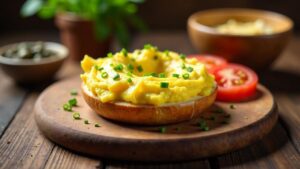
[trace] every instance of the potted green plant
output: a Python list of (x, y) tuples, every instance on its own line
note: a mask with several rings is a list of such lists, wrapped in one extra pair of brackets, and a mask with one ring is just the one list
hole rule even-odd
[(130, 39), (129, 28), (129, 24), (140, 30), (144, 30), (145, 26), (141, 19), (136, 15), (137, 9), (137, 3), (141, 3), (145, 0), (26, 0), (20, 11), (22, 16), (27, 17), (37, 14), (41, 19), (47, 19), (55, 17), (55, 22), (60, 31), (61, 41), (70, 49), (70, 56), (76, 60), (80, 60), (85, 53), (95, 57), (104, 56), (109, 50), (111, 39), (115, 36), (121, 46), (127, 48)]

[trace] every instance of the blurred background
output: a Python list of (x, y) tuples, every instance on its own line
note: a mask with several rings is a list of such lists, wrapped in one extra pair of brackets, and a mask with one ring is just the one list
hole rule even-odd
[[(293, 20), (295, 24), (294, 31), (297, 32), (300, 28), (299, 1), (297, 0), (271, 0), (273, 1), (265, 0), (211, 0), (207, 1), (199, 0), (146, 0), (145, 3), (139, 5), (139, 14), (147, 24), (150, 30), (186, 30), (186, 21), (189, 15), (197, 11), (207, 9), (223, 7), (239, 7), (263, 9), (278, 12), (288, 16)], [(20, 16), (19, 12), (20, 8), (24, 1), (25, 0), (1, 0), (0, 10), (1, 8), (0, 19), (0, 34), (5, 35), (15, 32), (38, 31), (45, 31), (58, 32), (57, 28), (54, 26), (53, 19), (47, 20), (42, 20), (35, 16), (24, 19)]]

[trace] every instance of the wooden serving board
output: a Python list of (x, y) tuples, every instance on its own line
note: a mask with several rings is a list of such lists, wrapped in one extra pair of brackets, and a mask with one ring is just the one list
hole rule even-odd
[[(270, 131), (276, 122), (277, 118), (276, 105), (270, 92), (263, 86), (259, 84), (256, 96), (244, 102), (236, 103), (232, 103), (216, 102), (214, 106), (199, 118), (187, 122), (165, 126), (138, 126), (118, 123), (102, 118), (90, 109), (83, 99), (80, 92), (75, 96), (70, 95), (71, 88), (80, 91), (80, 78), (78, 77), (58, 82), (47, 88), (40, 96), (35, 105), (35, 118), (38, 126), (45, 136), (60, 145), (74, 151), (105, 158), (125, 160), (152, 161), (166, 161), (189, 160), (221, 154), (236, 150), (246, 146), (260, 139)], [(81, 120), (74, 120), (71, 112), (64, 111), (62, 105), (74, 97), (78, 99), (78, 106), (73, 108), (73, 111), (80, 112), (81, 116)], [(203, 131), (199, 125), (199, 121), (206, 123), (209, 128), (209, 131)], [(84, 119), (88, 119), (91, 124), (84, 124)], [(99, 123), (101, 127), (95, 127), (94, 123)]]

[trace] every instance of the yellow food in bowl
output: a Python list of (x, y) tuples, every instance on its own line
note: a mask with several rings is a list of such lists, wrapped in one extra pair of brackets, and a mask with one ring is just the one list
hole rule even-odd
[(143, 49), (130, 53), (123, 49), (122, 51), (114, 54), (110, 54), (105, 58), (94, 59), (86, 55), (81, 62), (82, 69), (85, 71), (81, 76), (82, 81), (89, 91), (91, 91), (102, 103), (122, 101), (137, 104), (141, 104), (160, 105), (168, 103), (173, 103), (187, 101), (192, 99), (197, 96), (207, 96), (211, 94), (215, 88), (215, 82), (213, 77), (207, 73), (204, 65), (198, 62), (195, 58), (189, 59), (184, 56), (174, 52), (168, 51), (159, 51), (156, 47), (149, 45), (145, 45)]
[(271, 34), (274, 32), (273, 29), (262, 20), (258, 19), (254, 21), (248, 22), (242, 22), (232, 19), (231, 19), (226, 22), (226, 23), (216, 26), (216, 30), (221, 33), (227, 34), (242, 35), (256, 35)]

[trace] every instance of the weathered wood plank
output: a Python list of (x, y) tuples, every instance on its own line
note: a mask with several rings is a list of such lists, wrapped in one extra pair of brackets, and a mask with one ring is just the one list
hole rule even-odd
[(50, 157), (49, 158), (45, 167), (45, 169), (55, 169), (59, 168), (64, 169), (95, 169), (99, 168), (99, 169), (103, 168), (102, 163), (101, 161), (96, 159), (78, 155), (74, 153), (64, 149), (58, 146), (56, 146), (52, 152)]
[(155, 163), (157, 164), (144, 163), (124, 162), (110, 161), (106, 163), (105, 168), (108, 169), (192, 169), (196, 168), (203, 169), (210, 169), (209, 163), (208, 160), (199, 160), (197, 161), (184, 162), (172, 163)]
[(1, 69), (0, 71), (0, 77), (1, 81), (0, 86), (0, 94), (1, 92), (0, 101), (0, 138), (8, 125), (13, 118), (23, 102), (27, 92), (23, 89), (14, 84), (14, 82), (5, 75), (3, 73)]
[(268, 135), (263, 139), (257, 143), (251, 146), (241, 150), (218, 157), (218, 166), (221, 168), (226, 168), (230, 169), (232, 168), (237, 169), (248, 168), (246, 169), (268, 168), (283, 169), (287, 168), (291, 169), (295, 169), (299, 168), (300, 164), (300, 157), (296, 150), (291, 143), (285, 131), (282, 126), (278, 123), (274, 128), (269, 135)]
[(37, 98), (38, 94), (34, 93), (29, 95), (21, 109), (16, 116), (9, 127), (4, 134), (0, 141), (0, 168), (7, 168), (11, 169), (18, 168), (43, 168), (53, 148), (54, 144), (53, 144), (41, 135), (35, 123), (34, 118), (33, 111), (32, 113), (34, 103)]

